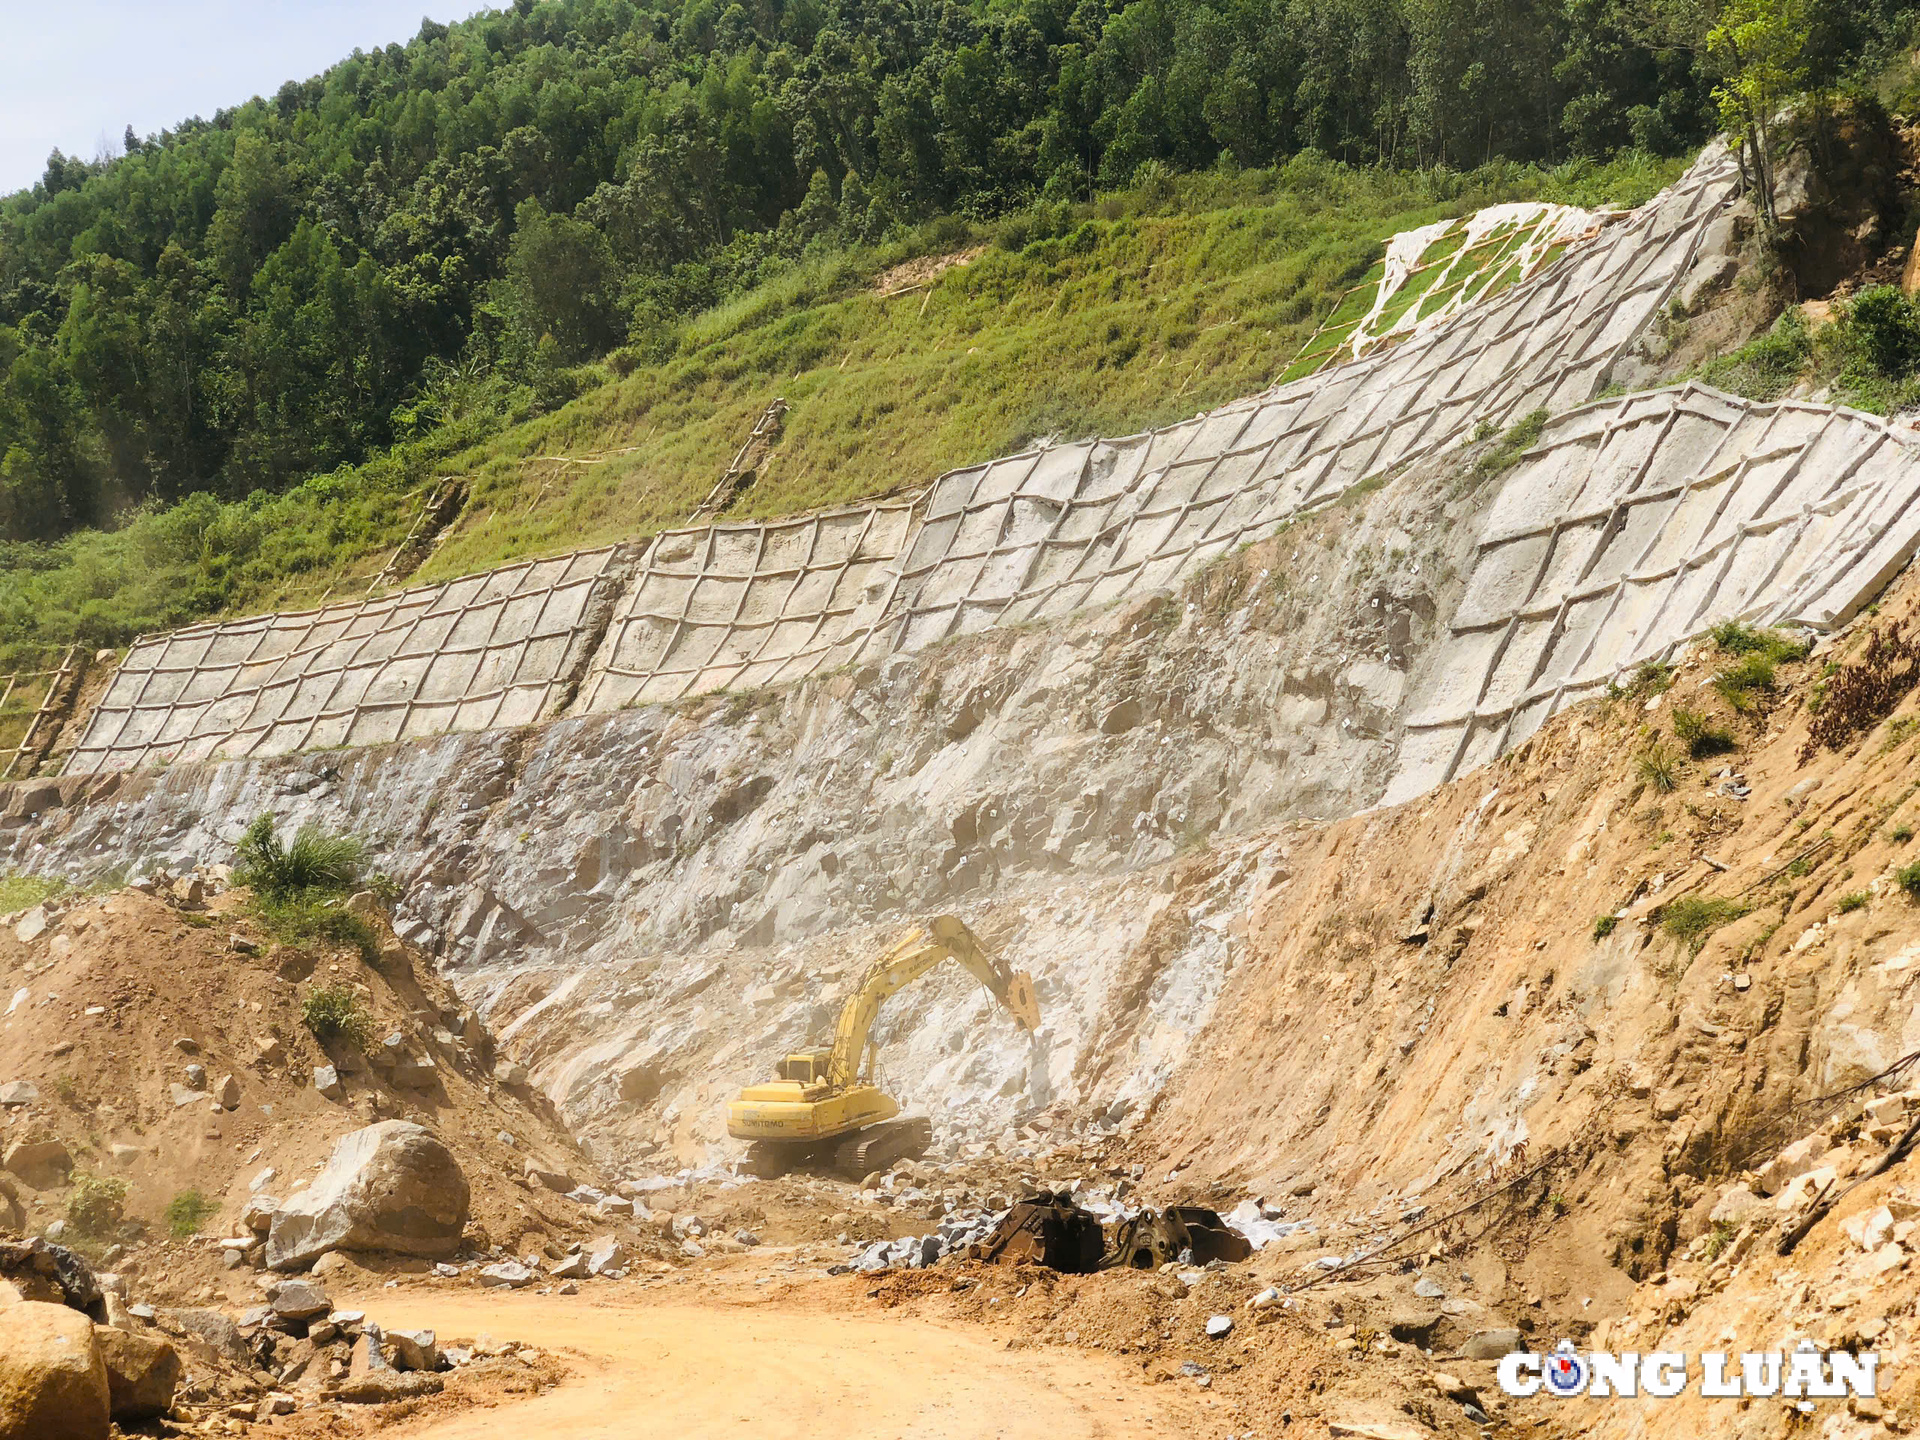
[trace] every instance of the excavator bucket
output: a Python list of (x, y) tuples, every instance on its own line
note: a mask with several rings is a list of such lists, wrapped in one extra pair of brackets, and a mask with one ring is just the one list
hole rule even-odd
[(1145, 1210), (1118, 1228), (1111, 1266), (1147, 1270), (1184, 1259), (1187, 1263), (1203, 1265), (1214, 1259), (1230, 1262), (1246, 1260), (1252, 1253), (1251, 1242), (1225, 1225), (1215, 1210), (1197, 1206), (1170, 1206), (1160, 1212)]
[(1032, 978), (1028, 972), (1013, 972), (1009, 983), (1005, 1000), (1005, 1005), (1015, 1022), (1029, 1032), (1037, 1030), (1040, 1020), (1040, 1010)]
[(1104, 1233), (1096, 1216), (1073, 1204), (1069, 1193), (1050, 1194), (1042, 1191), (1015, 1204), (987, 1240), (968, 1246), (969, 1257), (997, 1264), (1036, 1263), (1064, 1273), (1091, 1273), (1098, 1269), (1105, 1247)]

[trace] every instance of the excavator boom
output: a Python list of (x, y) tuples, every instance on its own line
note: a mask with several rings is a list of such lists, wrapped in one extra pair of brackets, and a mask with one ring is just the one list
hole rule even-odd
[(940, 915), (901, 940), (871, 965), (839, 1015), (828, 1070), (829, 1085), (842, 1088), (856, 1084), (878, 1012), (888, 997), (951, 957), (981, 981), (1024, 1030), (1033, 1031), (1039, 1024), (1039, 1012), (1031, 978), (1024, 972), (1012, 972), (997, 958), (988, 954), (965, 924), (953, 915)]

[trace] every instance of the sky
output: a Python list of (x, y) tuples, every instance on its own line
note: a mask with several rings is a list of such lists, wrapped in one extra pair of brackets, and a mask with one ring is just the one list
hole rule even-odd
[(206, 117), (258, 95), (272, 96), (286, 80), (311, 77), (353, 52), (411, 38), (425, 16), (445, 23), (491, 7), (472, 0), (0, 0), (0, 195), (38, 181), (53, 148), (91, 160), (104, 144), (117, 155), (127, 125), (143, 137), (196, 115)]

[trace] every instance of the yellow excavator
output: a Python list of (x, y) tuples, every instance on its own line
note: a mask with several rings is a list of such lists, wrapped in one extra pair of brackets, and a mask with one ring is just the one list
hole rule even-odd
[(946, 960), (956, 960), (980, 980), (1025, 1031), (1035, 1031), (1041, 1018), (1030, 975), (1008, 970), (957, 917), (942, 914), (906, 936), (871, 964), (839, 1014), (833, 1044), (790, 1054), (779, 1064), (777, 1079), (744, 1088), (728, 1107), (728, 1132), (735, 1138), (750, 1140), (746, 1169), (768, 1179), (801, 1164), (826, 1165), (856, 1179), (903, 1158), (919, 1158), (932, 1141), (932, 1122), (926, 1117), (900, 1117), (901, 1106), (873, 1083), (870, 1032), (884, 1001)]

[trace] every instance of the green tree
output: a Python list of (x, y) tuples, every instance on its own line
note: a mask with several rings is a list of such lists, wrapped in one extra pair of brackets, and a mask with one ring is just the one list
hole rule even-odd
[(559, 364), (575, 364), (611, 347), (620, 337), (617, 270), (607, 238), (590, 224), (567, 216), (549, 215), (536, 200), (529, 199), (519, 207), (502, 290), (502, 306), (522, 346), (531, 352), (546, 337), (551, 337)]
[(1743, 172), (1754, 195), (1763, 229), (1770, 235), (1778, 228), (1775, 204), (1775, 144), (1779, 117), (1784, 108), (1802, 93), (1807, 74), (1805, 59), (1812, 23), (1811, 0), (1729, 0), (1707, 37), (1707, 53), (1721, 77), (1713, 92), (1725, 130), (1736, 142)]

